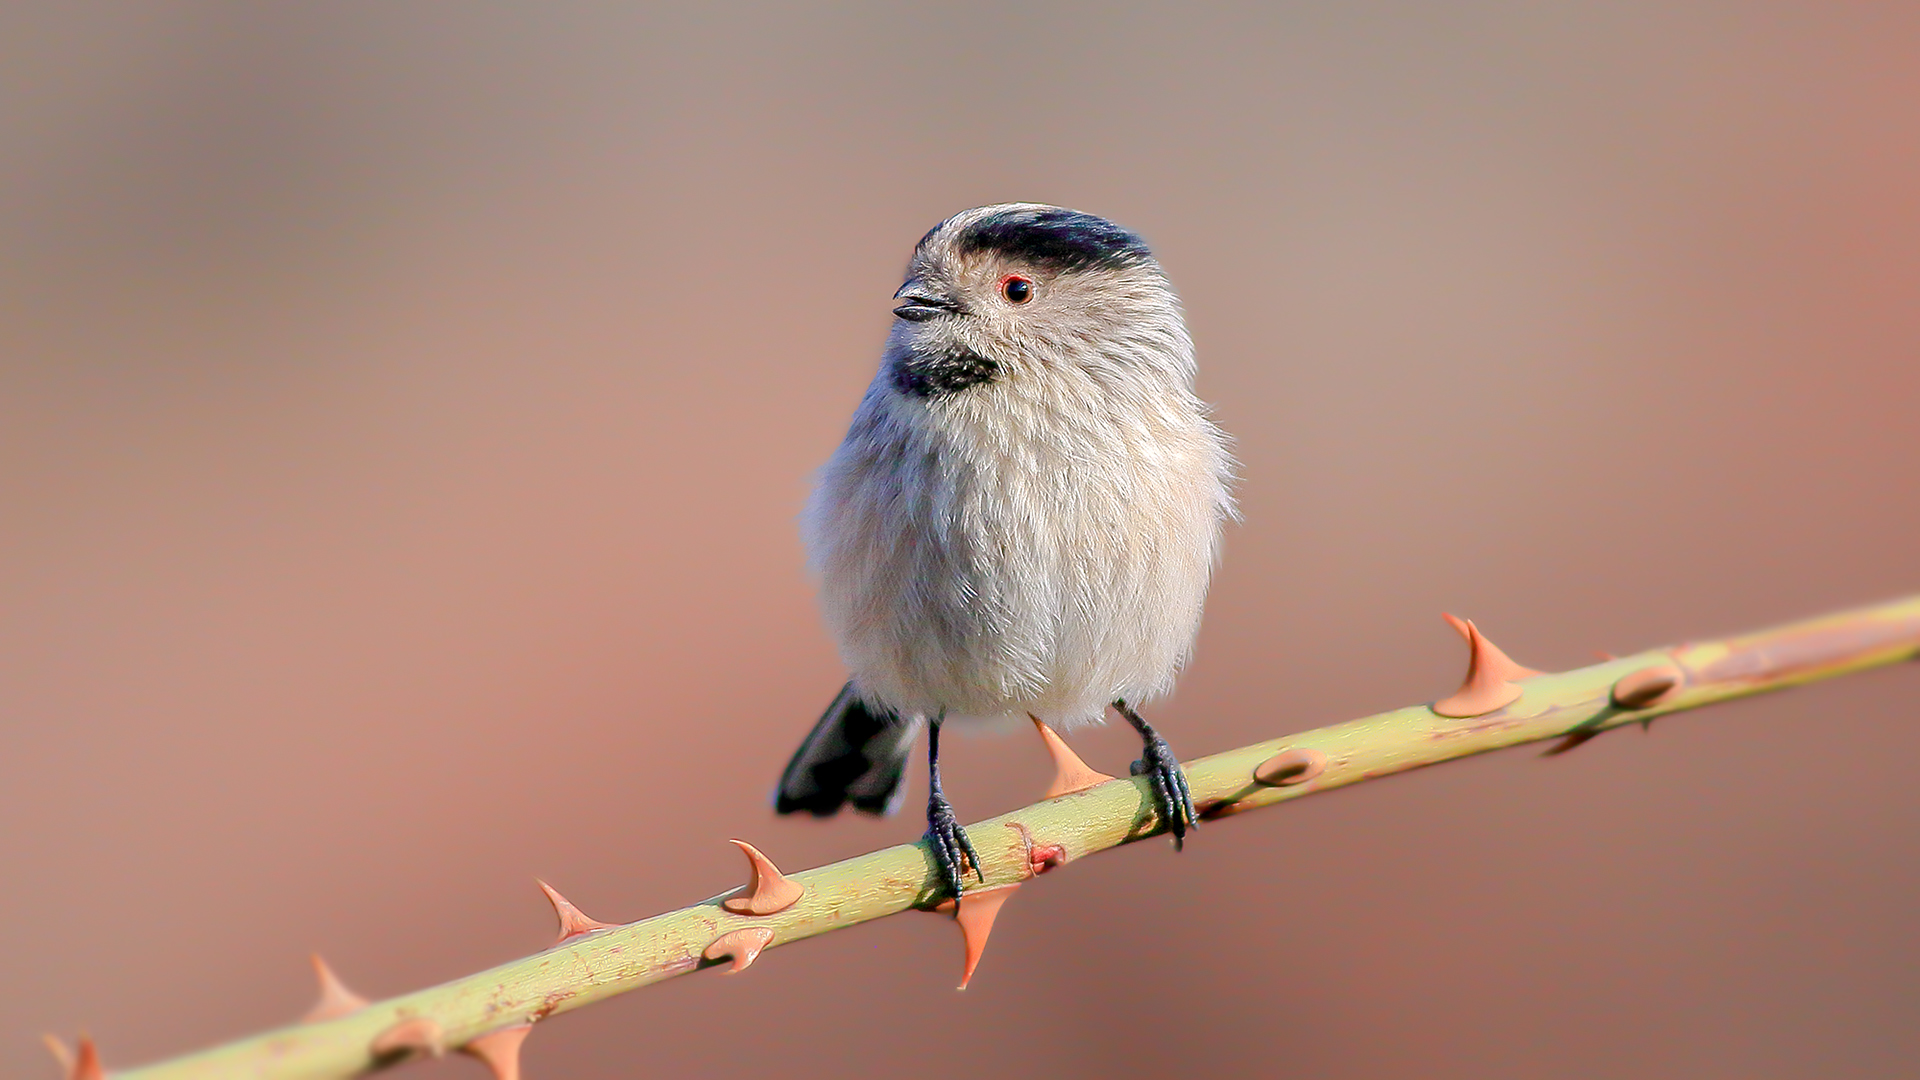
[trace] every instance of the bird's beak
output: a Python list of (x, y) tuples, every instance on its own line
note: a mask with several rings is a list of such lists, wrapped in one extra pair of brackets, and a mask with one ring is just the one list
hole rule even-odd
[(917, 279), (910, 279), (894, 295), (894, 299), (906, 301), (892, 310), (898, 318), (916, 322), (928, 320), (942, 314), (959, 313), (962, 309), (958, 302)]

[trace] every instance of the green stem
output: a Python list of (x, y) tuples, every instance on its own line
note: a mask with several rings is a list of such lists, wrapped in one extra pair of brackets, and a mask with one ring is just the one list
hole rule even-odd
[[(1920, 656), (1920, 595), (1747, 635), (1645, 652), (1567, 672), (1524, 678), (1521, 697), (1502, 708), (1466, 719), (1443, 718), (1424, 704), (1278, 738), (1186, 763), (1193, 795), (1207, 817), (1220, 817), (1436, 763), (1538, 740), (1587, 737), (1620, 725)], [(737, 915), (720, 907), (724, 895), (641, 921), (586, 935), (482, 972), (370, 1005), (337, 1019), (291, 1025), (176, 1059), (113, 1074), (123, 1080), (177, 1078), (343, 1078), (380, 1066), (368, 1048), (378, 1035), (404, 1020), (423, 1017), (436, 1022), (447, 1047), (460, 1047), (487, 1033), (528, 1023), (714, 964), (701, 958), (706, 947), (726, 931), (758, 926), (774, 931), (769, 948), (928, 905), (936, 898), (938, 874), (923, 843), (891, 847), (792, 876), (806, 891), (793, 906), (768, 916)], [(1034, 875), (1033, 847), (1057, 845), (1069, 861), (1157, 833), (1147, 779), (1129, 777), (1038, 803), (969, 826), (989, 886), (1014, 885)], [(1613, 700), (1615, 684), (1640, 672), (1638, 683), (1672, 687), (1645, 708), (1622, 707)], [(1256, 769), (1285, 750), (1304, 765), (1279, 784), (1255, 780)]]

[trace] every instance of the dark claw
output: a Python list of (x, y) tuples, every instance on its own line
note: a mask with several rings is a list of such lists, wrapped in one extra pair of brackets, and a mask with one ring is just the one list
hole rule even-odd
[(964, 895), (964, 875), (970, 869), (984, 885), (984, 874), (980, 867), (979, 858), (964, 829), (958, 822), (950, 805), (943, 799), (930, 802), (928, 809), (928, 827), (925, 837), (949, 892), (957, 899)]
[(1159, 817), (1167, 826), (1177, 850), (1183, 848), (1185, 835), (1190, 828), (1196, 826), (1198, 817), (1180, 767), (1163, 740), (1156, 740), (1156, 744), (1145, 747), (1143, 760), (1135, 763), (1139, 768), (1136, 774), (1145, 774), (1150, 778)]
[(1189, 785), (1180, 764), (1164, 740), (1134, 714), (1126, 717), (1143, 731), (1143, 759), (1131, 763), (1131, 775), (1147, 775), (1150, 779), (1159, 816), (1172, 835), (1176, 851), (1183, 848), (1185, 835), (1191, 829), (1197, 829), (1199, 817), (1191, 796)]

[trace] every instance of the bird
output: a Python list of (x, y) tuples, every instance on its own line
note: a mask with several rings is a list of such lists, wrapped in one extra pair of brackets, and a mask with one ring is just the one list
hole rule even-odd
[(904, 772), (920, 729), (928, 731), (927, 843), (940, 883), (958, 902), (970, 872), (985, 884), (978, 856), (942, 788), (939, 737), (943, 726), (1025, 716), (1061, 729), (1103, 721), (1109, 706), (1138, 732), (1144, 750), (1131, 771), (1149, 777), (1155, 812), (1179, 848), (1198, 821), (1186, 775), (1170, 748), (1137, 707), (1167, 693), (1191, 654), (1226, 521), (1236, 516), (1230, 441), (1194, 391), (1195, 356), (1180, 302), (1156, 256), (1138, 234), (1093, 214), (1032, 202), (965, 209), (928, 230), (913, 250), (879, 366), (840, 444), (820, 471), (800, 523), (827, 624), (850, 677), (785, 768), (773, 800), (778, 813), (894, 812), (904, 799)]

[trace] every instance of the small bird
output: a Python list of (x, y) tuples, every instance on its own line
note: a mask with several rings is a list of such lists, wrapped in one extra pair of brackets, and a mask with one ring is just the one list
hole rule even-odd
[(851, 677), (788, 764), (775, 796), (777, 811), (831, 815), (844, 806), (887, 814), (902, 800), (904, 767), (920, 727), (928, 729), (928, 844), (947, 890), (959, 898), (969, 869), (984, 882), (978, 858), (940, 785), (939, 736), (943, 724), (1027, 715), (1060, 728), (1102, 720), (1110, 705), (1144, 741), (1132, 772), (1150, 777), (1158, 813), (1179, 847), (1198, 821), (1185, 775), (1169, 747), (1134, 707), (1168, 691), (1192, 650), (1225, 519), (1234, 514), (1228, 441), (1194, 393), (1194, 351), (1177, 297), (1149, 247), (1129, 230), (1090, 214), (1039, 204), (1001, 204), (966, 210), (938, 224), (920, 240), (910, 261), (879, 370), (861, 401), (844, 441), (823, 468), (802, 522), (811, 565), (819, 576), (824, 614)]

